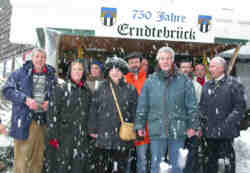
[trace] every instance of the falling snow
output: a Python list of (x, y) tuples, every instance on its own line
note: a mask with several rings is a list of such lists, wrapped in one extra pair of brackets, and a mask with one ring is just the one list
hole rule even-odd
[[(234, 142), (234, 146), (236, 153), (236, 173), (249, 173), (250, 171), (250, 127), (249, 129), (242, 131), (241, 132), (239, 137), (235, 138)], [(12, 168), (13, 154), (10, 154), (10, 152), (13, 148), (13, 139), (7, 136), (1, 135), (0, 136), (0, 156), (8, 161), (9, 165), (9, 169), (5, 171), (7, 172), (5, 173), (12, 173)], [(0, 100), (0, 116), (2, 120), (3, 124), (5, 124), (9, 130), (10, 124), (11, 108), (11, 104), (10, 104), (4, 100)], [(171, 165), (167, 165), (166, 163), (162, 163), (161, 165), (162, 171), (161, 173), (166, 173), (167, 170), (171, 170)], [(224, 170), (223, 169), (223, 164), (227, 162), (225, 160), (221, 160), (219, 161), (220, 165), (220, 169)], [(77, 157), (78, 153), (78, 151), (76, 147), (74, 150), (73, 157)], [(89, 166), (93, 169), (97, 168), (95, 164), (93, 164)], [(68, 165), (67, 169), (71, 169), (71, 165)], [(216, 113), (220, 113), (218, 109), (216, 109)], [(54, 117), (54, 121), (56, 122), (57, 121), (56, 117)], [(118, 129), (118, 128), (114, 129), (117, 133)], [(108, 136), (108, 133), (105, 133), (105, 136)], [(81, 157), (85, 157), (83, 153)], [(118, 149), (122, 150), (122, 147)], [(103, 168), (106, 169), (108, 168)]]

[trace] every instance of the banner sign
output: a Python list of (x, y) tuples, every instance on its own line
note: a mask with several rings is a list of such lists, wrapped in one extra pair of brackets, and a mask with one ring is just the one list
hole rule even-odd
[(208, 14), (201, 14), (193, 12), (189, 10), (176, 10), (148, 9), (130, 8), (130, 9), (107, 7), (100, 7), (100, 21), (96, 28), (96, 36), (107, 37), (114, 37), (134, 39), (164, 40), (174, 41), (193, 42), (210, 43), (214, 43), (215, 33), (213, 27), (213, 16)]

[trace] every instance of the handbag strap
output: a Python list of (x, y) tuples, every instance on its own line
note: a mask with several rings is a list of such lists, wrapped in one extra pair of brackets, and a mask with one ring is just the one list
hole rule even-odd
[(123, 124), (124, 122), (121, 111), (120, 110), (120, 109), (116, 95), (112, 84), (110, 81), (110, 85), (112, 93), (116, 106), (116, 108), (117, 108), (121, 123)]

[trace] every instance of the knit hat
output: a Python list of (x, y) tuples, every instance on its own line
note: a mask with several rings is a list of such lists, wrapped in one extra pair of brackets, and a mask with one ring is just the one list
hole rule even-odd
[(95, 59), (94, 60), (93, 59), (90, 65), (90, 66), (94, 64), (98, 65), (98, 66), (101, 70), (101, 71), (105, 70), (103, 68), (103, 64), (99, 61)]
[(124, 75), (128, 73), (129, 71), (127, 62), (121, 58), (117, 57), (111, 57), (113, 58), (109, 58), (105, 61), (104, 70), (104, 75), (107, 76), (110, 69), (114, 68), (114, 67), (119, 69)]

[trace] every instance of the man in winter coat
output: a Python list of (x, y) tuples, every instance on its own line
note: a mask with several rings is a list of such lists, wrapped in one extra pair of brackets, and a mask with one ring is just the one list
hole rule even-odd
[[(141, 68), (141, 60), (142, 54), (139, 52), (133, 52), (128, 55), (127, 55), (126, 59), (128, 63), (128, 65), (130, 72), (125, 75), (125, 78), (126, 82), (132, 85), (136, 88), (138, 95), (140, 95), (141, 90), (146, 79), (146, 75), (147, 75), (143, 68)], [(147, 127), (146, 130), (146, 134), (142, 139), (138, 139), (134, 142), (136, 147), (136, 167), (137, 173), (146, 173), (147, 163), (147, 159), (146, 155), (149, 142), (148, 129)], [(132, 171), (128, 170), (127, 173)], [(133, 159), (128, 159), (131, 160)]]
[(227, 173), (235, 173), (235, 153), (233, 147), (233, 139), (240, 135), (240, 122), (243, 118), (244, 114), (246, 110), (246, 102), (244, 98), (244, 90), (243, 85), (234, 78), (230, 76), (226, 75), (225, 71), (226, 67), (226, 61), (220, 57), (216, 57), (211, 60), (209, 67), (209, 70), (213, 79), (209, 81), (203, 86), (200, 104), (200, 109), (202, 113), (203, 123), (204, 121), (203, 133), (206, 138), (208, 149), (208, 160), (207, 164), (206, 173), (218, 171), (218, 160), (222, 158), (224, 159), (224, 163)]
[(56, 83), (55, 71), (53, 67), (45, 64), (46, 60), (46, 53), (43, 49), (35, 48), (32, 52), (32, 61), (27, 61), (22, 67), (11, 74), (3, 88), (3, 95), (13, 103), (10, 134), (14, 139), (14, 173), (41, 173), (43, 165), (44, 145), (44, 137), (46, 120), (46, 116), (49, 109), (50, 99), (52, 94), (52, 90)]
[(139, 136), (145, 136), (145, 126), (147, 121), (148, 123), (151, 152), (152, 157), (151, 160), (151, 173), (158, 173), (160, 163), (164, 158), (165, 153), (168, 147), (169, 149), (170, 163), (173, 167), (172, 173), (182, 173), (181, 167), (177, 163), (179, 156), (179, 149), (184, 147), (184, 141), (187, 136), (191, 137), (191, 136), (195, 135), (195, 129), (199, 127), (197, 103), (195, 95), (195, 91), (191, 80), (186, 76), (175, 69), (174, 62), (175, 53), (173, 49), (169, 47), (161, 47), (157, 53), (157, 57), (159, 68), (156, 72), (149, 76), (144, 85), (139, 98), (138, 103), (134, 129), (136, 130)]

